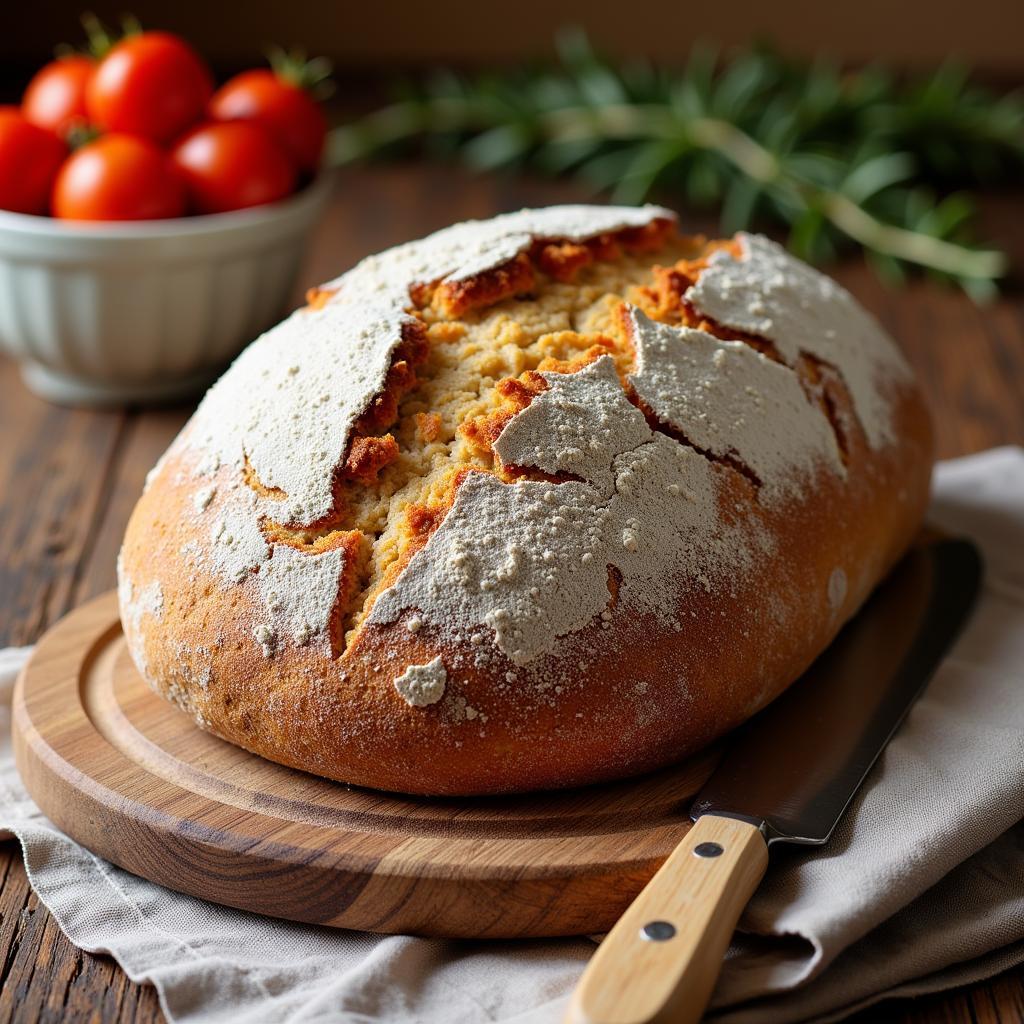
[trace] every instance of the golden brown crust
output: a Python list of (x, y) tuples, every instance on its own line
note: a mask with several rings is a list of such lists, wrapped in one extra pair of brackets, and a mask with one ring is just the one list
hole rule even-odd
[(434, 290), (430, 303), (434, 309), (449, 317), (458, 317), (472, 310), (492, 305), (506, 298), (529, 293), (536, 282), (533, 267), (526, 254), (520, 254), (504, 265), (470, 278), (444, 283)]
[[(162, 584), (161, 614), (125, 622), (133, 648), (154, 685), (218, 735), (268, 758), (345, 782), (406, 792), (448, 794), (504, 792), (583, 784), (645, 771), (684, 757), (740, 723), (783, 690), (822, 650), (909, 544), (924, 515), (933, 456), (930, 419), (913, 381), (893, 380), (890, 390), (893, 432), (899, 443), (871, 448), (840, 378), (830, 366), (807, 356), (796, 369), (809, 398), (820, 405), (836, 433), (847, 476), (822, 468), (801, 495), (777, 503), (758, 502), (755, 484), (725, 458), (712, 462), (721, 518), (755, 517), (772, 544), (754, 568), (710, 589), (691, 583), (678, 590), (678, 630), (640, 614), (597, 619), (565, 640), (542, 666), (559, 691), (509, 683), (518, 670), (503, 658), (474, 663), (470, 637), (455, 644), (427, 626), (413, 630), (409, 613), (388, 626), (365, 622), (345, 649), (345, 622), (331, 622), (331, 647), (291, 647), (267, 657), (253, 640), (251, 623), (259, 618), (257, 580), (248, 578), (229, 588), (181, 556), (190, 539), (196, 454), (176, 448), (133, 513), (122, 554), (125, 578)], [(550, 480), (538, 471), (500, 465), (492, 446), (506, 423), (548, 387), (540, 371), (574, 372), (622, 341), (599, 339), (574, 359), (554, 361), (499, 384), (500, 406), (461, 425), (462, 437), (495, 465), (458, 470), (438, 498), (410, 505), (404, 515), (413, 539), (383, 575), (380, 591), (392, 583), (442, 522), (463, 479), (473, 471)], [(657, 228), (586, 245), (547, 243), (500, 272), (422, 297), (451, 317), (516, 293), (539, 272), (563, 283), (594, 259), (616, 258), (620, 248), (657, 250), (665, 238)], [(722, 328), (688, 308), (681, 296), (705, 264), (653, 269), (650, 283), (627, 297), (660, 319), (743, 340), (776, 359), (771, 342)], [(399, 408), (384, 397), (352, 443), (344, 473), (350, 481), (374, 477), (399, 448), (390, 432)], [(424, 665), (440, 654), (461, 667), (449, 676), (444, 706), (413, 707), (400, 696), (393, 683), (408, 664)], [(289, 527), (263, 523), (276, 542), (346, 552), (342, 594), (352, 593), (367, 555), (359, 531), (337, 530), (298, 541)], [(408, 376), (426, 356), (407, 350), (397, 360), (413, 368), (388, 378), (394, 392), (415, 388)], [(428, 443), (443, 429), (430, 410), (416, 412), (416, 434)], [(846, 593), (827, 601), (837, 566), (846, 567)], [(232, 469), (222, 466), (210, 480), (211, 489), (229, 491)], [(612, 570), (608, 588), (614, 605), (619, 579)]]

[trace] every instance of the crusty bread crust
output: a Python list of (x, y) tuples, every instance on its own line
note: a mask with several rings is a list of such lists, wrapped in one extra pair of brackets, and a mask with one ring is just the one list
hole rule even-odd
[[(920, 394), (908, 373), (883, 382), (892, 441), (871, 445), (844, 389), (833, 380), (828, 400), (818, 396), (841, 435), (843, 470), (819, 462), (799, 490), (771, 502), (758, 500), (757, 484), (736, 460), (707, 453), (720, 516), (771, 540), (713, 582), (683, 577), (673, 582), (677, 628), (666, 629), (664, 617), (641, 610), (599, 615), (525, 666), (502, 650), (473, 661), (474, 638), (426, 622), (409, 625), (414, 609), (387, 623), (364, 616), (354, 630), (332, 616), (330, 644), (266, 644), (254, 639), (254, 625), (266, 617), (254, 575), (227, 584), (207, 562), (188, 557), (188, 549), (204, 546), (210, 525), (196, 525), (196, 473), (204, 453), (185, 442), (172, 447), (131, 516), (121, 557), (122, 618), (137, 665), (156, 690), (188, 710), (201, 726), (266, 758), (344, 782), (414, 794), (483, 794), (580, 785), (655, 769), (692, 753), (742, 722), (786, 688), (825, 647), (908, 546), (924, 515), (933, 458), (932, 427)], [(519, 259), (501, 281), (542, 275), (570, 281), (595, 253), (568, 243), (545, 248), (525, 271)], [(449, 667), (443, 701), (419, 707), (404, 699), (394, 684), (409, 665), (427, 665), (439, 656)], [(202, 502), (215, 507), (239, 486), (235, 465), (204, 469)], [(508, 296), (463, 282), (440, 300), (444, 318), (465, 315), (466, 296), (487, 294), (487, 304), (505, 301)], [(419, 541), (410, 544), (380, 583), (376, 597), (401, 575), (444, 518), (444, 506)], [(339, 530), (318, 539), (318, 552), (340, 545), (346, 573), (361, 557), (353, 531)], [(501, 466), (491, 469), (511, 486), (524, 467)], [(658, 273), (652, 270), (647, 312), (656, 317)], [(469, 474), (487, 470), (472, 466), (452, 480), (448, 503)], [(589, 365), (602, 354), (600, 347), (562, 371)], [(615, 612), (616, 575), (609, 574), (610, 608)], [(515, 408), (528, 406), (532, 395), (527, 385)], [(742, 338), (742, 332), (723, 330), (716, 336)], [(534, 393), (549, 386), (535, 374)], [(559, 480), (535, 470), (529, 479)], [(354, 593), (342, 578), (338, 594)], [(679, 309), (665, 321), (681, 323)], [(657, 414), (643, 410), (656, 428)]]

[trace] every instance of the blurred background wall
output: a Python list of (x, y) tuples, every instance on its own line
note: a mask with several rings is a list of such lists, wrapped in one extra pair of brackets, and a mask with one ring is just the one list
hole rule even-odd
[(298, 44), (334, 59), (340, 72), (356, 73), (444, 61), (469, 66), (512, 62), (549, 53), (554, 30), (567, 23), (583, 26), (599, 48), (613, 55), (645, 55), (669, 62), (683, 58), (693, 41), (704, 38), (727, 48), (763, 38), (795, 57), (824, 53), (846, 63), (858, 64), (877, 59), (899, 68), (927, 67), (956, 56), (997, 81), (1024, 81), (1024, 0), (857, 0), (851, 4), (827, 0), (706, 0), (700, 3), (666, 0), (628, 3), (599, 0), (510, 0), (500, 3), (477, 0), (406, 0), (320, 3), (258, 0), (234, 4), (216, 0), (44, 0), (40, 3), (0, 0), (0, 65), (7, 90), (51, 54), (54, 39), (79, 40), (78, 16), (83, 8), (91, 8), (102, 18), (113, 23), (126, 9), (135, 12), (145, 27), (174, 29), (189, 37), (219, 70), (229, 71), (248, 63), (267, 43)]

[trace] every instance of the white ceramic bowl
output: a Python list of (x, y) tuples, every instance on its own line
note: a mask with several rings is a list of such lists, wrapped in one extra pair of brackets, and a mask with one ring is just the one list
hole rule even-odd
[(25, 381), (35, 393), (58, 403), (98, 405), (169, 400), (192, 394), (206, 385), (243, 346), (280, 318), (296, 278), (308, 235), (322, 214), (331, 193), (332, 176), (326, 172), (300, 193), (276, 204), (229, 213), (161, 221), (110, 223), (77, 223), (0, 211), (0, 347), (20, 363)]

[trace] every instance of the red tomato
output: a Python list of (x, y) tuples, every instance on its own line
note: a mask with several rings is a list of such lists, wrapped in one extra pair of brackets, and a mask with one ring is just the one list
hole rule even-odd
[(22, 213), (43, 214), (47, 212), (52, 185), (67, 154), (67, 147), (56, 135), (27, 121), (16, 108), (1, 108), (0, 113), (0, 208)]
[(213, 91), (212, 76), (203, 61), (185, 41), (174, 35), (162, 32), (144, 32), (125, 38), (114, 46), (100, 63), (87, 87), (86, 104), (90, 121), (102, 129), (139, 135), (163, 143), (168, 143), (200, 118)]
[(53, 61), (42, 68), (31, 80), (23, 96), (22, 107), (25, 118), (36, 125), (50, 130), (62, 136), (71, 128), (88, 120), (85, 101), (86, 86), (97, 66), (93, 59), (85, 56), (69, 56)]
[(97, 221), (145, 220), (179, 217), (185, 212), (185, 189), (167, 154), (149, 140), (128, 135), (114, 133), (103, 136), (77, 150), (64, 164), (54, 185), (52, 207), (55, 216), (65, 219)]
[(206, 124), (192, 131), (173, 148), (171, 156), (186, 183), (192, 207), (200, 213), (216, 213), (274, 202), (288, 195), (294, 188), (296, 177), (295, 166), (265, 129), (255, 122), (237, 121)]
[(326, 119), (318, 104), (301, 88), (283, 79), (270, 70), (250, 70), (237, 75), (222, 86), (213, 96), (209, 109), (212, 117), (219, 121), (254, 120), (264, 125), (303, 171), (315, 172), (319, 165), (327, 129)]

